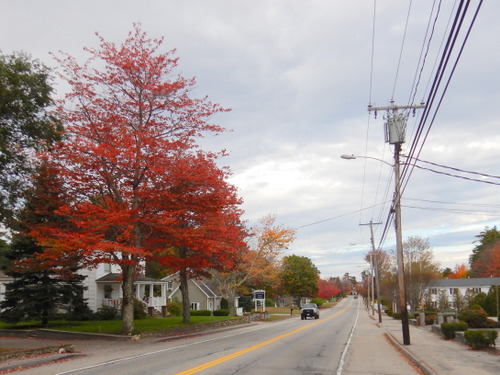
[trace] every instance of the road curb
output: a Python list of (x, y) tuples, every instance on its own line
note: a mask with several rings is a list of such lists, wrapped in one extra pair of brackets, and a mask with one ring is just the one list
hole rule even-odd
[(386, 331), (385, 334), (386, 336), (397, 349), (402, 353), (416, 366), (426, 375), (438, 375), (434, 370), (424, 363), (421, 359), (417, 357), (396, 339), (393, 335)]

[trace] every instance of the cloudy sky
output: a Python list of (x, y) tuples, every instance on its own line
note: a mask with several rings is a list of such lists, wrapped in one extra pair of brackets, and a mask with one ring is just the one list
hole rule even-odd
[[(231, 155), (222, 161), (234, 171), (230, 182), (237, 186), (244, 201), (245, 218), (251, 224), (266, 214), (276, 214), (279, 224), (298, 229), (296, 240), (286, 254), (308, 255), (317, 266), (323, 278), (349, 273), (356, 276), (369, 266), (362, 259), (371, 246), (369, 225), (359, 225), (374, 222), (375, 243), (388, 251), (394, 249), (395, 238), (392, 223), (385, 229), (393, 192), (392, 147), (384, 141), (384, 111), (368, 113), (367, 106), (409, 105), (427, 101), (460, 1), (360, 0), (142, 0), (3, 0), (0, 15), (0, 49), (3, 54), (23, 50), (57, 70), (57, 66), (49, 53), (62, 50), (82, 61), (86, 56), (82, 47), (97, 47), (96, 31), (109, 41), (121, 43), (137, 21), (151, 37), (165, 37), (164, 50), (176, 49), (180, 61), (179, 70), (185, 77), (197, 77), (196, 96), (205, 96), (233, 110), (216, 116), (213, 121), (234, 131), (203, 141), (204, 148), (227, 149)], [(418, 142), (419, 159), (479, 174), (465, 173), (443, 168), (439, 170), (479, 180), (472, 181), (415, 168), (407, 180), (402, 199), (402, 237), (417, 236), (428, 238), (436, 259), (444, 268), (467, 262), (477, 234), (486, 227), (498, 225), (500, 213), (499, 185), (500, 135), (500, 51), (498, 47), (500, 2), (487, 0), (481, 8), (459, 60), (457, 56), (480, 1), (473, 0), (467, 11), (428, 119), (422, 123), (423, 109), (409, 119), (403, 153), (409, 154), (420, 122), (426, 126)], [(341, 153), (365, 156), (386, 161), (363, 158), (352, 160), (340, 159)], [(424, 167), (438, 170), (435, 164), (417, 163)], [(445, 91), (446, 82), (456, 62), (453, 76)], [(60, 95), (65, 87), (58, 85)]]

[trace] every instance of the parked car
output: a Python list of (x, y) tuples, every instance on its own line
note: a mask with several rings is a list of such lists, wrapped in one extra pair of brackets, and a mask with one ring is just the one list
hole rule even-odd
[(302, 320), (306, 319), (310, 317), (314, 317), (315, 319), (319, 319), (320, 313), (319, 315), (319, 310), (318, 306), (314, 303), (307, 303), (302, 306), (301, 313), (301, 318)]

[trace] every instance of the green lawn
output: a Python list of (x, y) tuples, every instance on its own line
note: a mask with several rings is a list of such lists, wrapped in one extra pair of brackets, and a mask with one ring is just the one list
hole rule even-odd
[[(23, 322), (15, 324), (8, 324), (0, 321), (0, 329), (26, 329), (45, 328), (59, 330), (78, 332), (116, 334), (121, 334), (121, 320), (108, 320), (106, 321), (78, 321), (69, 323), (64, 321), (50, 321), (48, 327), (41, 327), (39, 323), (35, 322)], [(179, 327), (185, 326), (181, 317), (157, 318), (148, 318), (134, 320), (135, 329), (135, 333), (155, 331), (161, 331)], [(216, 321), (221, 320), (230, 319), (233, 317), (215, 316), (191, 316), (189, 325)]]
[[(42, 327), (39, 322), (22, 322), (15, 324), (8, 324), (0, 321), (0, 329), (26, 329), (47, 328), (57, 330), (92, 333), (117, 334), (121, 334), (121, 320), (109, 320), (105, 321), (77, 321), (73, 322), (61, 321), (50, 321), (48, 327)], [(152, 318), (148, 317), (134, 321), (135, 329), (135, 335), (142, 332), (161, 331), (179, 327), (185, 326), (181, 317), (157, 318)], [(267, 320), (278, 320), (290, 316), (290, 307), (268, 307), (265, 311), (272, 316)], [(234, 318), (225, 316), (191, 316), (189, 325), (204, 323)], [(292, 314), (295, 316), (300, 315), (300, 309), (293, 309)], [(324, 305), (324, 307), (331, 307), (335, 303)]]

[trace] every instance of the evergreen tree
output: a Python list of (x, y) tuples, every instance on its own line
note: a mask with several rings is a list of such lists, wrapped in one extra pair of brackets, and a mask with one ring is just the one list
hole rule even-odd
[(500, 232), (495, 225), (493, 228), (486, 227), (479, 235), (475, 236), (478, 240), (477, 239), (477, 244), (472, 251), (472, 253), (469, 258), (470, 269), (470, 273), (472, 277), (478, 277), (480, 273), (477, 266), (479, 265), (482, 254), (498, 241), (500, 240)]
[(47, 325), (49, 319), (59, 312), (66, 311), (69, 319), (82, 319), (89, 311), (83, 298), (84, 287), (82, 283), (84, 276), (77, 274), (79, 263), (78, 257), (70, 254), (59, 257), (55, 259), (44, 253), (44, 249), (30, 236), (30, 228), (37, 223), (50, 221), (57, 222), (62, 226), (67, 225), (64, 217), (58, 214), (57, 209), (68, 199), (62, 191), (62, 185), (57, 176), (57, 171), (46, 162), (40, 168), (33, 187), (29, 192), (24, 210), (20, 213), (15, 226), (16, 232), (13, 236), (11, 247), (6, 256), (9, 262), (5, 272), (14, 278), (13, 282), (7, 285), (5, 299), (1, 304), (2, 310), (1, 317), (4, 321), (13, 323), (25, 320), (40, 320), (43, 325)]

